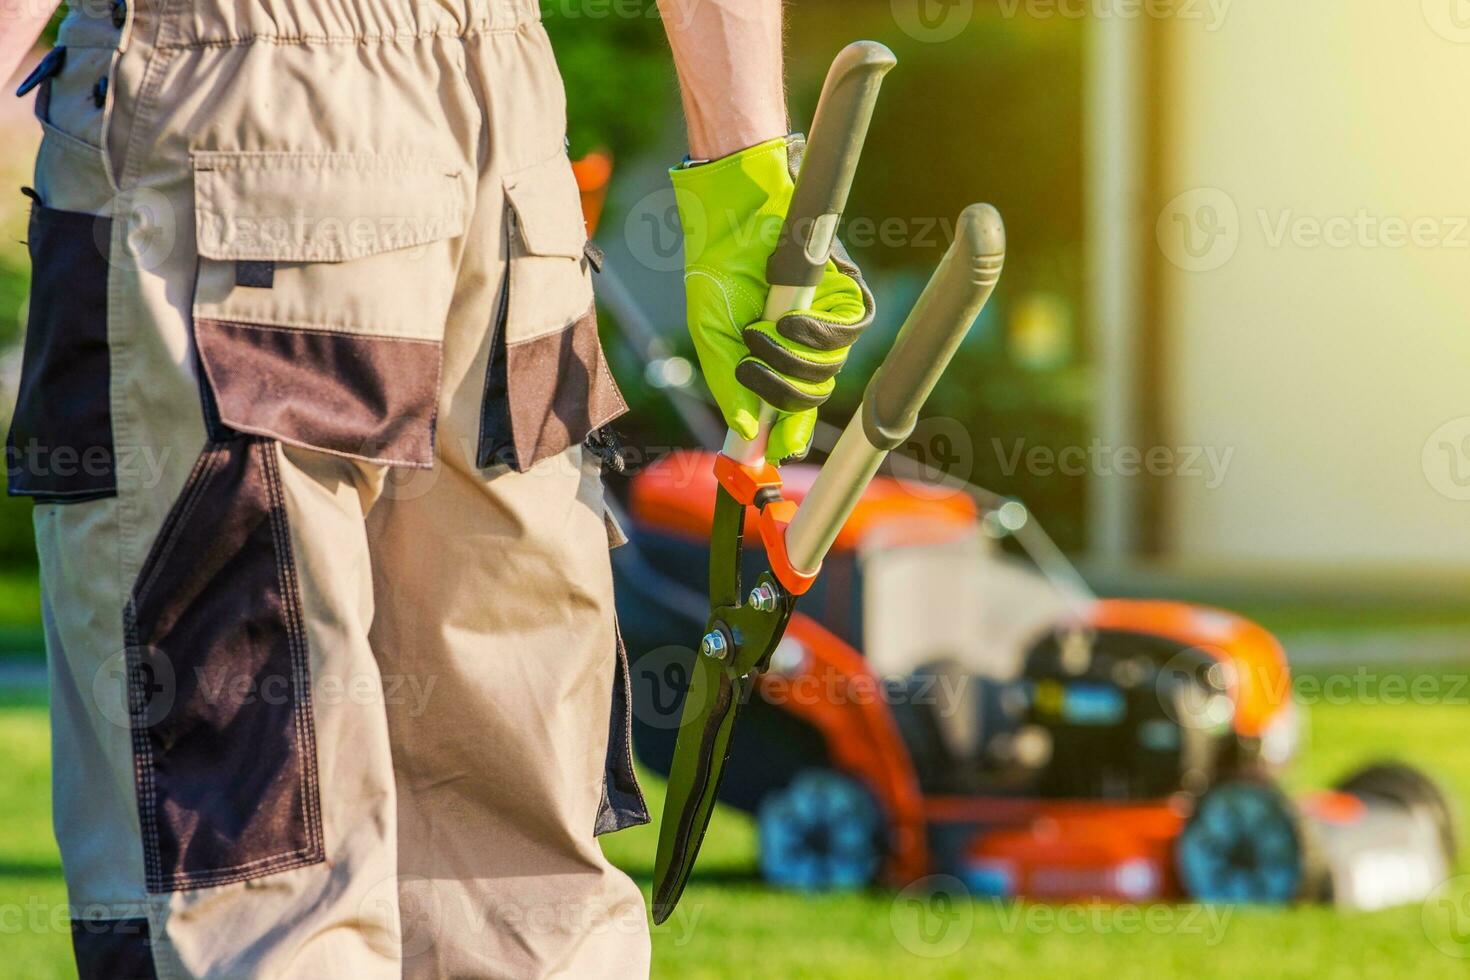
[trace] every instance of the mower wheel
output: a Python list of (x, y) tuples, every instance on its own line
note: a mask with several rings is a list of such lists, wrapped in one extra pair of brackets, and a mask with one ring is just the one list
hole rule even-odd
[(1198, 901), (1280, 905), (1303, 899), (1321, 899), (1326, 887), (1327, 872), (1298, 808), (1274, 783), (1265, 777), (1248, 775), (1221, 782), (1201, 796), (1192, 815), (1175, 844), (1175, 863), (1185, 894)]
[(850, 890), (865, 887), (875, 879), (884, 854), (885, 826), (881, 812), (871, 793), (857, 781), (832, 770), (808, 770), (798, 774), (789, 785), (766, 795), (757, 813), (761, 872), (772, 885), (802, 891)]
[(1340, 782), (1336, 789), (1359, 797), (1384, 799), (1414, 812), (1428, 813), (1439, 832), (1447, 867), (1455, 868), (1458, 852), (1457, 815), (1449, 797), (1429, 776), (1410, 766), (1395, 762), (1381, 762), (1366, 766)]

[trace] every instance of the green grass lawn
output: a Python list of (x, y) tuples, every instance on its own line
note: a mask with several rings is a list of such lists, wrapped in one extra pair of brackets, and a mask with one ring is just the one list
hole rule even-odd
[[(8, 659), (24, 660), (36, 658), (44, 648), (44, 637), (41, 625), (41, 600), (38, 576), (34, 569), (24, 568), (15, 569), (0, 567), (0, 666)], [(0, 503), (0, 524), (4, 521), (3, 510), (5, 505)]]
[[(655, 930), (655, 975), (665, 977), (939, 977), (1094, 977), (1115, 980), (1138, 977), (1243, 978), (1311, 977), (1426, 978), (1470, 976), (1470, 961), (1442, 954), (1428, 939), (1423, 911), (1418, 905), (1375, 914), (1342, 914), (1326, 909), (1151, 908), (998, 906), (984, 899), (955, 906), (947, 921), (919, 922), (917, 907), (886, 893), (819, 896), (786, 894), (762, 887), (754, 875), (754, 833), (749, 819), (724, 811), (715, 818), (697, 876), (671, 922)], [(46, 708), (38, 696), (0, 697), (0, 740), (8, 763), (0, 772), (0, 944), (4, 952), (3, 976), (38, 978), (72, 976), (65, 923), (50, 918), (66, 901), (48, 815)], [(1400, 757), (1431, 769), (1463, 800), (1470, 800), (1470, 751), (1466, 750), (1468, 690), (1447, 704), (1357, 703), (1321, 703), (1310, 709), (1310, 744), (1290, 780), (1295, 787), (1321, 786), (1369, 758)], [(648, 889), (657, 834), (647, 826), (604, 839), (608, 853)], [(1448, 694), (1464, 668), (1436, 672)], [(650, 805), (661, 806), (661, 786), (648, 778)], [(928, 942), (915, 930), (928, 926)]]

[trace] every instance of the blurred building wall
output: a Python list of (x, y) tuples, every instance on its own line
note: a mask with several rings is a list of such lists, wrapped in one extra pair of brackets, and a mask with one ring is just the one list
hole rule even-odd
[(1211, 449), (1228, 463), (1218, 484), (1178, 472), (1155, 482), (1163, 556), (1193, 561), (1316, 566), (1371, 572), (1406, 566), (1470, 566), (1470, 111), (1470, 20), (1453, 18), (1457, 0), (1385, 3), (1332, 0), (1236, 0), (1217, 24), (1177, 18), (1139, 26), (1153, 32), (1154, 90), (1141, 96), (1156, 101), (1157, 184), (1147, 215), (1157, 217), (1144, 262), (1153, 299), (1154, 384), (1160, 385), (1153, 438), (1177, 450)]

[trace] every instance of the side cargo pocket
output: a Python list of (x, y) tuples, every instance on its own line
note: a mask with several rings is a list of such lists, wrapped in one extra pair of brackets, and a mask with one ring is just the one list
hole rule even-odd
[(107, 252), (112, 226), (109, 218), (50, 208), (36, 200), (31, 211), (28, 237), (32, 268), (30, 301), (17, 403), (6, 443), (9, 494), (50, 502), (76, 502), (114, 496), (116, 489), (110, 398), (109, 352), (107, 334)]
[(625, 413), (628, 408), (611, 374), (599, 340), (587, 249), (588, 241), (575, 180), (568, 157), (561, 154), (504, 178), (509, 268), (501, 321), (486, 381), (477, 459), (482, 468), (505, 462), (521, 472), (582, 442), (590, 432)]

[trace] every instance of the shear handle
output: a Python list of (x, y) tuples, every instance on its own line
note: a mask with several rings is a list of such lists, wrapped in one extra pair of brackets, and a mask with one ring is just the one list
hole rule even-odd
[[(860, 41), (847, 45), (832, 62), (820, 96), (791, 201), (776, 248), (767, 263), (767, 281), (771, 284), (763, 316), (767, 320), (776, 320), (790, 312), (809, 307), (830, 256), (840, 218), (848, 198), (884, 75), (897, 64), (890, 49), (876, 41)], [(763, 404), (756, 438), (747, 441), (732, 431), (727, 434), (723, 452), (743, 464), (763, 461), (770, 429), (776, 418), (775, 410)]]

